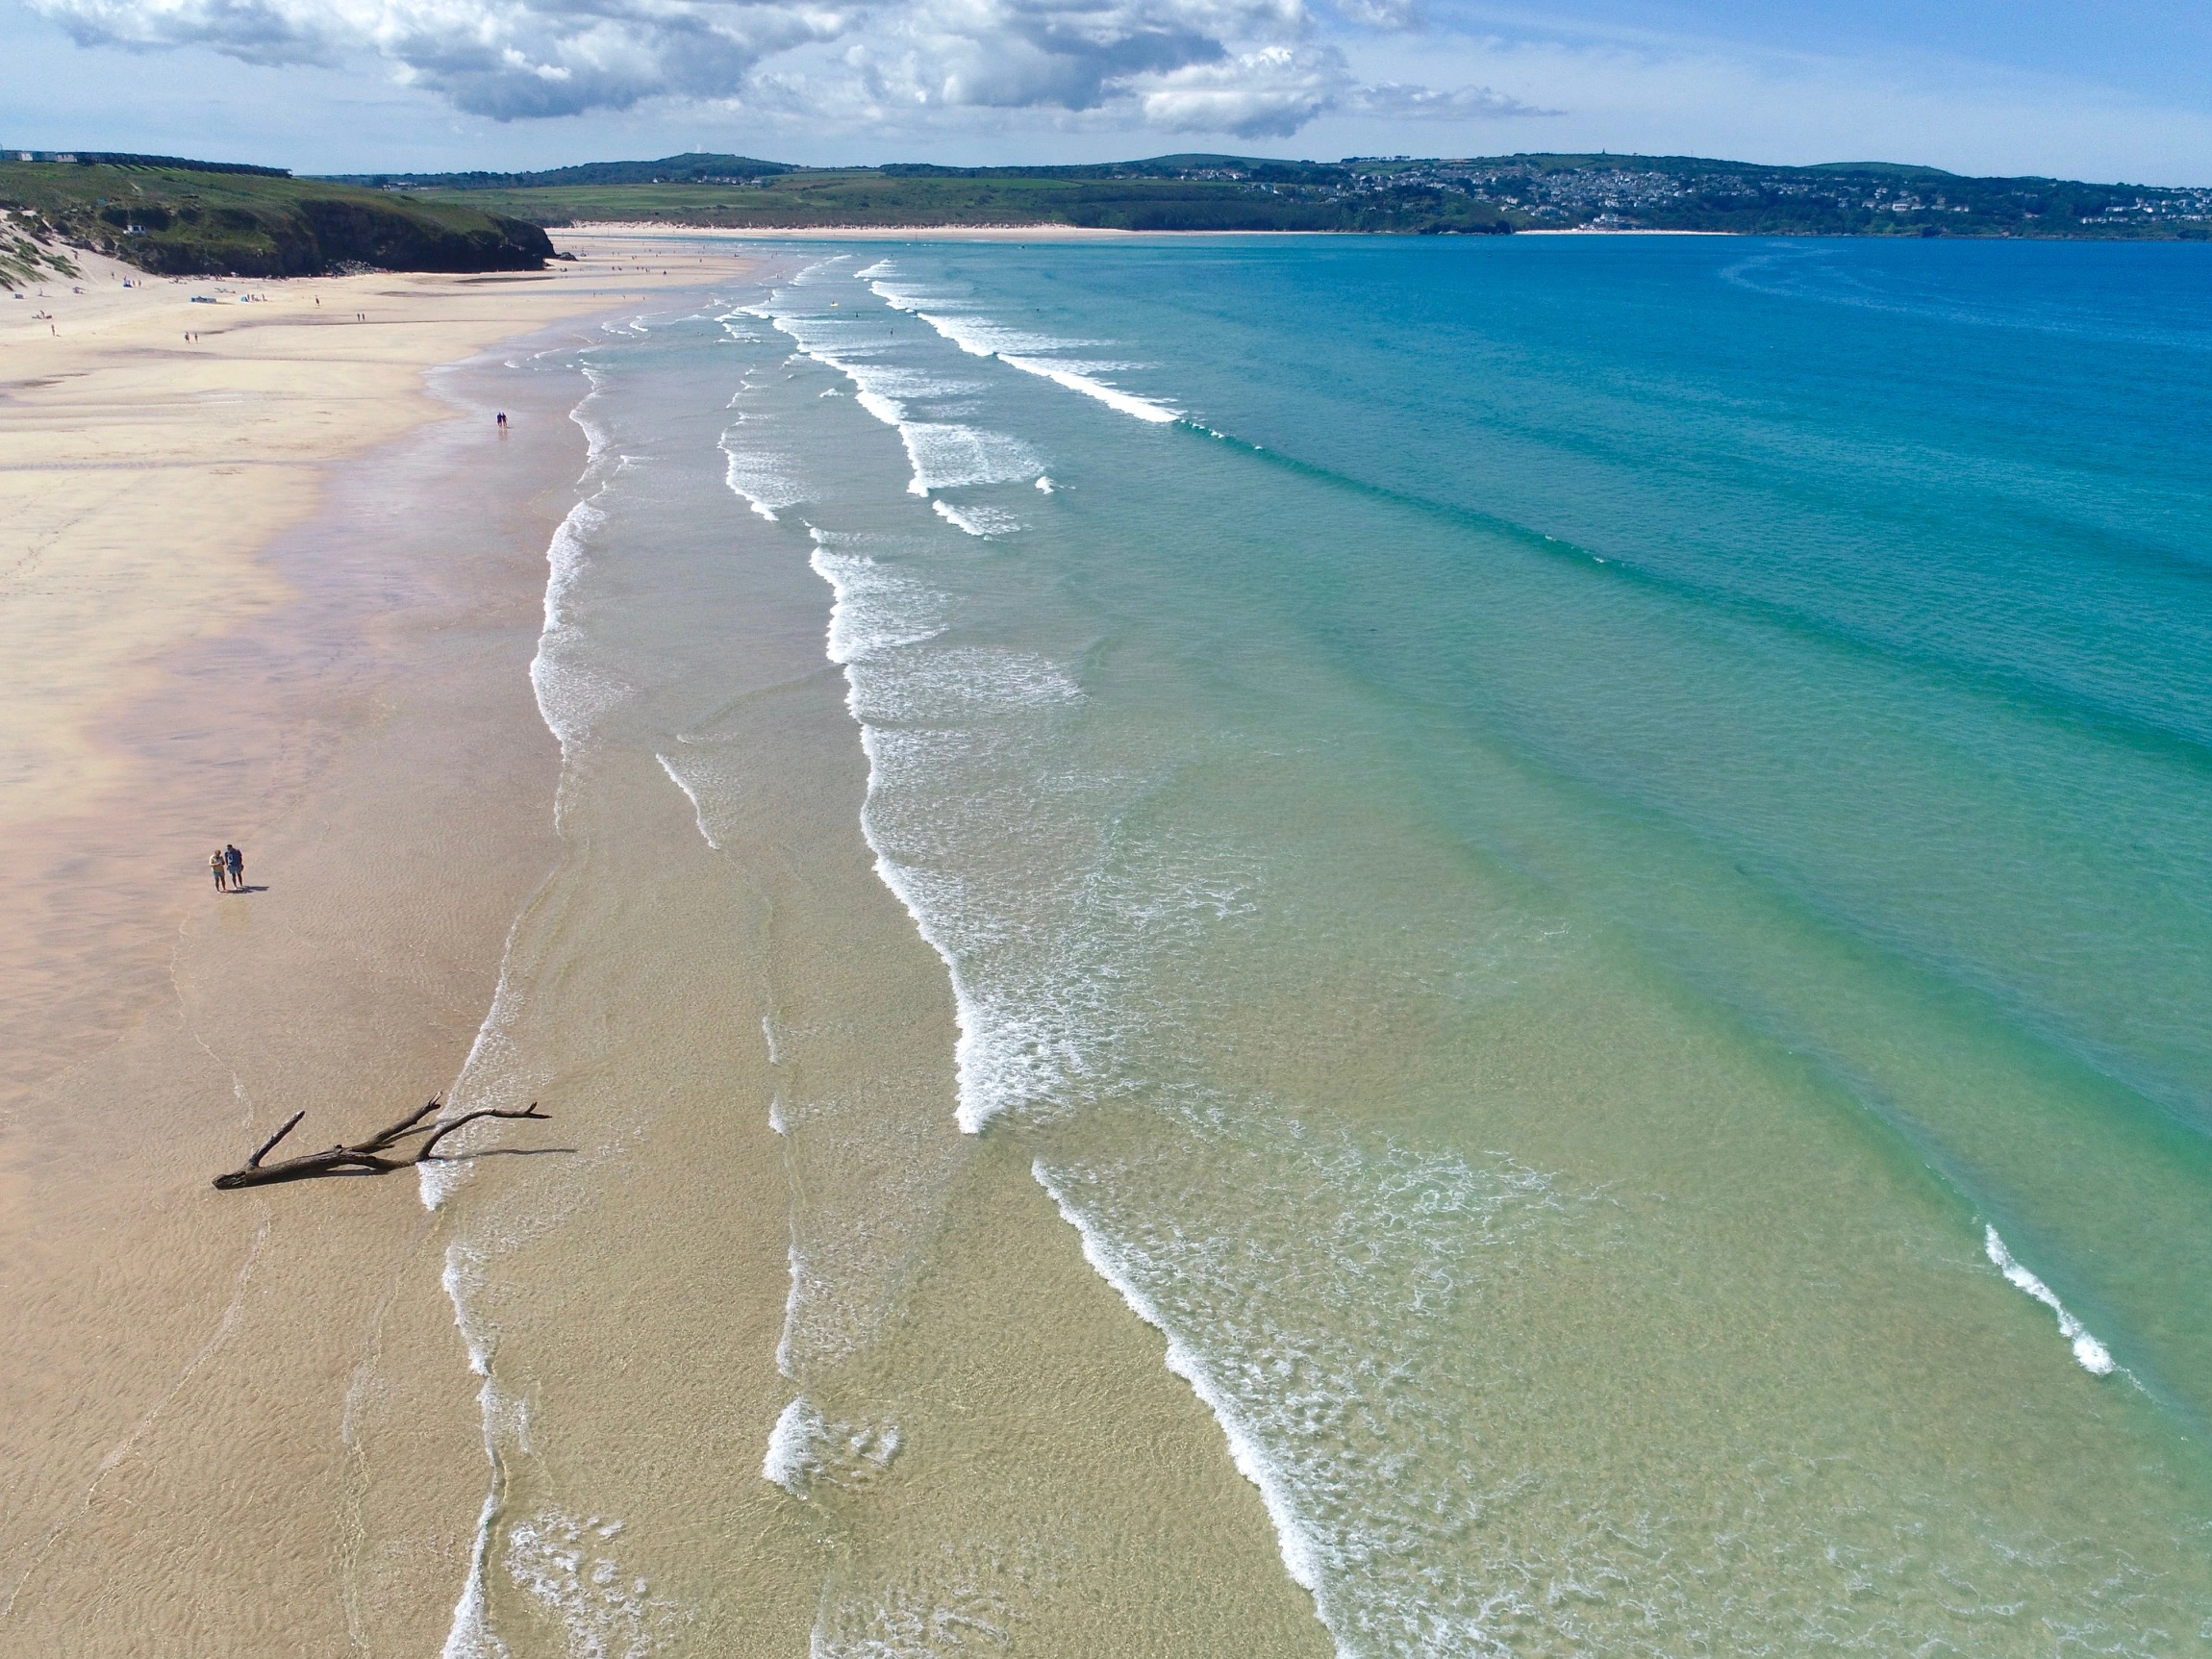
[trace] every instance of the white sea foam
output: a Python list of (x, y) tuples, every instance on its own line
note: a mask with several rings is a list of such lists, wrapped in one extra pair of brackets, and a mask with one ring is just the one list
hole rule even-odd
[[(787, 1248), (788, 1280), (785, 1315), (775, 1350), (775, 1362), (780, 1374), (795, 1380), (793, 1347), (803, 1312), (803, 1293), (808, 1277), (795, 1239)], [(781, 1113), (781, 1098), (779, 1094), (771, 1103), (771, 1126), (778, 1135), (789, 1139), (790, 1129)]]
[(639, 1659), (664, 1646), (685, 1621), (676, 1607), (653, 1597), (647, 1580), (625, 1571), (608, 1546), (622, 1529), (619, 1521), (608, 1522), (595, 1516), (580, 1521), (555, 1509), (547, 1509), (515, 1523), (508, 1532), (504, 1565), (514, 1584), (562, 1624), (568, 1659)]
[(2118, 1367), (2107, 1349), (2063, 1305), (2055, 1294), (2036, 1275), (2014, 1258), (1995, 1227), (1985, 1224), (1985, 1253), (2010, 1283), (2051, 1310), (2078, 1364), (2097, 1376), (2110, 1375)]
[(870, 281), (870, 289), (890, 307), (915, 315), (967, 354), (988, 358), (1007, 351), (1033, 355), (1079, 348), (1091, 342), (1013, 328), (979, 313), (973, 302), (962, 296), (886, 280)]
[(1088, 342), (1011, 328), (979, 314), (936, 307), (924, 312), (918, 304), (902, 304), (879, 284), (874, 289), (898, 309), (908, 311), (964, 352), (981, 358), (1002, 357), (1010, 354), (1032, 356), (1080, 348)]
[(824, 1435), (824, 1425), (819, 1413), (802, 1395), (787, 1402), (770, 1432), (762, 1470), (762, 1477), (796, 1496), (804, 1497), (811, 1449)]
[[(1079, 703), (1085, 697), (1080, 686), (1062, 666), (1042, 654), (1000, 647), (940, 648), (901, 662), (896, 674), (868, 674), (848, 691), (848, 705), (865, 726), (898, 721), (962, 724)], [(886, 754), (887, 777), (899, 756)]]
[(1587, 1230), (1618, 1214), (1598, 1194), (1569, 1200), (1545, 1176), (1495, 1152), (1482, 1164), (1282, 1117), (1264, 1100), (1172, 1087), (1159, 1094), (1144, 1144), (1104, 1161), (1039, 1159), (1034, 1174), (1081, 1239), (1087, 1260), (1169, 1344), (1168, 1359), (1219, 1422), (1238, 1469), (1259, 1489), (1290, 1576), (1306, 1586), (1341, 1654), (1478, 1654), (1593, 1647), (1573, 1612), (1547, 1602), (1542, 1589), (1574, 1581), (1630, 1587), (1617, 1566), (1643, 1571), (1652, 1564), (1630, 1550), (1594, 1557), (1588, 1537), (1553, 1558), (1466, 1554), (1469, 1530), (1512, 1535), (1521, 1497), (1546, 1483), (1538, 1471), (1485, 1464), (1465, 1411), (1470, 1369), (1502, 1379), (1514, 1367), (1501, 1352), (1466, 1352), (1468, 1306), (1515, 1289), (1614, 1243)]
[(900, 1450), (901, 1439), (896, 1424), (832, 1421), (803, 1394), (787, 1404), (770, 1431), (762, 1470), (763, 1477), (798, 1498), (807, 1499), (817, 1485), (827, 1483), (850, 1488), (867, 1486), (886, 1470)]
[(862, 387), (855, 392), (856, 400), (862, 409), (880, 421), (896, 429), (903, 425), (905, 413), (902, 405), (892, 399)]
[(855, 399), (872, 417), (897, 431), (910, 462), (909, 492), (925, 496), (935, 490), (1005, 482), (1034, 476), (1043, 468), (1039, 457), (1018, 439), (943, 416), (956, 412), (949, 400), (968, 397), (981, 389), (970, 383), (946, 380), (912, 366), (884, 361), (880, 354), (893, 342), (869, 335), (867, 324), (804, 311), (772, 309), (768, 312), (774, 326), (794, 339), (802, 354), (843, 375), (853, 385)]
[(1039, 456), (1025, 444), (1012, 437), (961, 423), (900, 421), (896, 426), (909, 457), (912, 472), (908, 491), (924, 496), (934, 490), (1003, 483), (1031, 477), (1043, 470)]
[(488, 1496), (480, 1512), (473, 1540), (470, 1564), (462, 1594), (456, 1605), (441, 1651), (441, 1659), (508, 1659), (509, 1650), (489, 1629), (484, 1568), (490, 1528), (496, 1514), (496, 1493)]
[(1050, 494), (1056, 492), (1057, 485), (1047, 476), (1040, 475), (1035, 482), (1035, 487), (1040, 492)]
[(1181, 412), (1162, 402), (1121, 390), (1099, 377), (1102, 373), (1135, 364), (1072, 361), (1044, 355), (1078, 348), (1087, 342), (1023, 332), (978, 314), (955, 311), (940, 297), (910, 288), (876, 280), (870, 289), (892, 308), (912, 314), (964, 352), (1002, 362), (1022, 372), (1035, 375), (1096, 400), (1120, 413), (1151, 423), (1169, 423), (1181, 418)]
[(941, 498), (932, 500), (932, 507), (938, 515), (968, 535), (979, 538), (995, 538), (1018, 532), (1023, 526), (1014, 515), (1002, 509), (979, 504), (957, 506)]
[(834, 593), (826, 651), (832, 662), (847, 666), (892, 649), (928, 640), (943, 630), (943, 598), (915, 580), (889, 570), (865, 555), (842, 550), (817, 530), (810, 566), (831, 586)]
[(798, 480), (796, 465), (789, 456), (761, 442), (753, 434), (742, 434), (740, 427), (733, 427), (721, 438), (720, 446), (726, 455), (725, 481), (728, 488), (747, 503), (752, 512), (771, 522), (777, 521), (779, 510), (796, 506), (808, 498), (808, 493)]
[(576, 503), (556, 531), (548, 549), (548, 575), (540, 638), (530, 667), (531, 682), (542, 717), (566, 757), (599, 720), (628, 695), (629, 688), (598, 667), (581, 660), (582, 631), (573, 615), (573, 592), (587, 561), (590, 537), (603, 526), (606, 517), (597, 503), (601, 490)]
[(720, 850), (720, 846), (709, 829), (699, 794), (684, 777), (666, 754), (656, 754), (656, 758), (668, 777), (685, 795), (692, 808), (696, 826), (702, 838), (711, 849)]
[[(522, 917), (518, 914), (505, 940), (492, 999), (460, 1071), (446, 1093), (442, 1120), (481, 1106), (515, 1106), (522, 1101), (531, 1081), (518, 1063), (518, 1052), (510, 1033), (519, 1009), (520, 993), (512, 970), (514, 950)], [(428, 1211), (438, 1211), (466, 1177), (473, 1167), (462, 1158), (447, 1155), (442, 1147), (437, 1159), (416, 1166), (418, 1199)], [(473, 1125), (448, 1138), (447, 1146), (470, 1133)]]
[[(1091, 1069), (1080, 1034), (1101, 1027), (1099, 978), (1082, 953), (1057, 964), (1053, 979), (1065, 993), (1042, 999), (1013, 983), (979, 991), (966, 961), (972, 930), (993, 925), (958, 873), (917, 864), (898, 847), (915, 847), (912, 829), (888, 834), (889, 798), (910, 779), (932, 779), (931, 799), (942, 799), (943, 759), (956, 751), (972, 754), (981, 740), (975, 731), (900, 730), (881, 722), (902, 720), (994, 721), (1027, 716), (1081, 700), (1081, 691), (1061, 667), (1034, 654), (978, 649), (917, 652), (905, 649), (939, 633), (944, 600), (817, 530), (814, 567), (834, 589), (829, 656), (847, 669), (848, 704), (860, 725), (870, 776), (861, 827), (876, 856), (876, 871), (945, 964), (953, 992), (956, 1025), (957, 1123), (970, 1134), (1019, 1102), (1051, 1098)], [(960, 838), (964, 811), (992, 814), (992, 834), (1010, 834), (1003, 803), (978, 799), (936, 821), (935, 833)]]
[(1120, 390), (1090, 374), (1046, 359), (1001, 354), (999, 360), (1024, 372), (1037, 375), (1103, 403), (1120, 413), (1152, 423), (1170, 423), (1182, 418), (1181, 412), (1166, 404)]
[(469, 1568), (449, 1626), (440, 1659), (505, 1659), (508, 1649), (489, 1628), (486, 1576), (492, 1527), (498, 1516), (500, 1445), (505, 1439), (523, 1440), (527, 1433), (527, 1408), (521, 1401), (505, 1398), (491, 1373), (493, 1335), (473, 1317), (471, 1293), (482, 1289), (486, 1262), (480, 1253), (457, 1242), (448, 1245), (441, 1280), (465, 1344), (469, 1371), (481, 1379), (478, 1397), (483, 1446), (493, 1474), (492, 1488), (481, 1508), (472, 1544)]
[(1218, 1386), (1203, 1359), (1187, 1345), (1142, 1288), (1114, 1244), (1069, 1200), (1062, 1186), (1039, 1160), (1033, 1164), (1033, 1176), (1052, 1198), (1063, 1219), (1076, 1230), (1086, 1261), (1112, 1286), (1139, 1318), (1162, 1333), (1167, 1342), (1166, 1364), (1172, 1373), (1182, 1377), (1214, 1416), (1226, 1438), (1235, 1467), (1260, 1493), (1274, 1528), (1286, 1572), (1314, 1596), (1319, 1617), (1328, 1623), (1327, 1591), (1315, 1543), (1296, 1513), (1288, 1483), (1239, 1416), (1224, 1390)]
[(855, 1573), (840, 1573), (821, 1598), (809, 1642), (809, 1659), (968, 1659), (1016, 1647), (1024, 1603), (1040, 1582), (1051, 1582), (1051, 1568), (1033, 1541), (964, 1530), (964, 1536), (943, 1538), (929, 1552), (906, 1552)]

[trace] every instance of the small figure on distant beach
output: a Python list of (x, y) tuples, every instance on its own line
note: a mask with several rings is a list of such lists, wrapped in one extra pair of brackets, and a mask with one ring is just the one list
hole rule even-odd
[(236, 845), (226, 843), (224, 858), (230, 879), (232, 892), (243, 891), (243, 864), (242, 853)]
[(496, 425), (503, 434), (508, 427), (508, 417), (502, 410), (496, 414)]
[(208, 863), (217, 892), (225, 892), (227, 868), (226, 856), (222, 849), (217, 849), (210, 855)]

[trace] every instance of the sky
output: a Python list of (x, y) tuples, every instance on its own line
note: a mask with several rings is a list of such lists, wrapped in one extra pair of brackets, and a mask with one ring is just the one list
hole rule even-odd
[(1543, 8), (1460, 0), (0, 0), (0, 144), (29, 149), (94, 148), (262, 163), (311, 172), (532, 168), (707, 149), (819, 165), (915, 160), (968, 164), (1115, 160), (1192, 150), (1325, 159), (1355, 155), (1469, 156), (1542, 150), (1705, 155), (1774, 163), (1874, 160), (1920, 163), (1975, 174), (2031, 174), (2144, 184), (2212, 185), (2212, 7), (2203, 0), (1569, 0)]

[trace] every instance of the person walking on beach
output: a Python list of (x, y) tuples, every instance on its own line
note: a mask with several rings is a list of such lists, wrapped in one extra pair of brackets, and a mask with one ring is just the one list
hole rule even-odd
[(508, 425), (508, 417), (503, 411), (496, 414), (496, 425), (503, 433)]
[(225, 891), (227, 867), (226, 855), (222, 849), (217, 849), (209, 856), (209, 866), (217, 892)]
[(242, 873), (243, 869), (242, 852), (235, 845), (226, 843), (224, 859), (228, 871), (232, 892), (243, 891)]

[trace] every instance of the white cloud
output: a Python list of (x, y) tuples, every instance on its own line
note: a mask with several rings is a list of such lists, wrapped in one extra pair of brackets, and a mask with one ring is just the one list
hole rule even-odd
[(1397, 82), (1385, 82), (1357, 88), (1342, 103), (1348, 113), (1393, 120), (1460, 121), (1490, 118), (1560, 115), (1565, 112), (1533, 106), (1484, 86), (1470, 86), (1448, 91)]
[(1245, 138), (1289, 136), (1336, 104), (1352, 85), (1342, 54), (1330, 48), (1309, 49), (1271, 47), (1215, 63), (1195, 65), (1147, 79), (1138, 96), (1146, 122), (1169, 131), (1219, 132)]
[[(1030, 111), (1062, 118), (1094, 114), (1107, 124), (1252, 137), (1286, 137), (1328, 110), (1372, 111), (1392, 116), (1523, 114), (1525, 107), (1480, 89), (1450, 93), (1399, 85), (1361, 87), (1338, 46), (1315, 43), (1318, 23), (1303, 0), (31, 0), (81, 42), (144, 49), (203, 46), (251, 63), (340, 65), (380, 59), (399, 83), (431, 91), (461, 111), (499, 121), (630, 110), (642, 104), (711, 106), (775, 118), (811, 113), (907, 128), (957, 111)], [(1375, 26), (1399, 27), (1411, 16), (1398, 0), (1336, 0), (1340, 13), (1365, 7)]]
[(38, 9), (64, 26), (82, 43), (110, 43), (142, 48), (204, 45), (252, 63), (339, 63), (368, 52), (391, 63), (402, 81), (430, 88), (468, 113), (503, 119), (625, 108), (651, 97), (712, 97), (732, 92), (762, 59), (810, 40), (831, 38), (848, 28), (853, 14), (803, 4), (737, 0), (42, 0)]
[(1144, 78), (1134, 85), (1144, 121), (1163, 130), (1223, 133), (1245, 138), (1290, 136), (1327, 113), (1389, 120), (1466, 120), (1552, 113), (1480, 86), (1445, 91), (1405, 83), (1360, 84), (1342, 52), (1333, 46), (1274, 46)]

